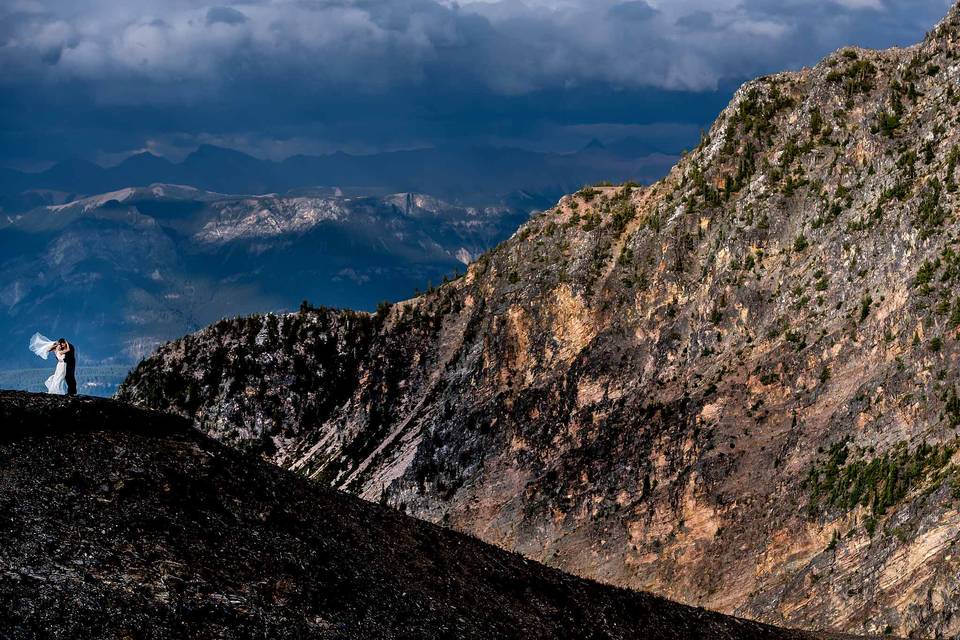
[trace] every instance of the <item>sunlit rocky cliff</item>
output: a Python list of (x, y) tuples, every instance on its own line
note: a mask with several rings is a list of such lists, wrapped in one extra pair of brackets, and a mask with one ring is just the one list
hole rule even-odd
[(920, 45), (885, 51), (844, 48), (810, 69), (764, 77), (743, 86), (700, 143), (665, 179), (651, 186), (590, 187), (567, 197), (471, 265), (465, 277), (374, 315), (326, 310), (225, 321), (165, 346), (139, 366), (121, 389), (120, 397), (187, 415), (210, 434), (306, 475), (582, 575), (769, 622), (861, 632), (953, 636), (960, 633), (960, 482), (958, 369), (960, 314), (960, 229), (957, 167), (960, 154), (960, 11), (954, 8)]

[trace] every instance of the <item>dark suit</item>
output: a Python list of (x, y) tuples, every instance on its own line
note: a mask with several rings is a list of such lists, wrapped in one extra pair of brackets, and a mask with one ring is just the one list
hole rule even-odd
[(77, 395), (77, 385), (75, 376), (76, 366), (76, 350), (74, 346), (68, 342), (64, 360), (66, 364), (66, 374), (65, 378), (68, 388), (67, 395)]

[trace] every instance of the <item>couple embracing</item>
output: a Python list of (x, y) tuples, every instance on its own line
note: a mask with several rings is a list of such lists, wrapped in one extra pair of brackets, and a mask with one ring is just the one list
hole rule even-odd
[(57, 359), (57, 366), (53, 374), (45, 382), (48, 393), (62, 395), (77, 395), (77, 387), (75, 375), (76, 365), (76, 350), (74, 346), (63, 338), (53, 341), (36, 332), (30, 340), (30, 350), (43, 359), (47, 359), (50, 353), (54, 353)]

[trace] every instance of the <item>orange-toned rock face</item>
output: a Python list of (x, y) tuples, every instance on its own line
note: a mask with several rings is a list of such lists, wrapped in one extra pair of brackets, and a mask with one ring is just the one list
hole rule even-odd
[[(468, 275), (377, 317), (327, 311), (225, 322), (160, 350), (129, 378), (120, 396), (189, 415), (216, 437), (255, 449), (280, 464), (582, 575), (619, 585), (647, 588), (676, 599), (780, 624), (864, 632), (960, 634), (958, 468), (955, 463), (960, 312), (960, 196), (957, 185), (960, 156), (960, 20), (955, 10), (920, 46), (885, 52), (842, 49), (814, 68), (745, 84), (697, 148), (662, 181), (649, 187), (596, 187), (566, 197), (470, 267)], [(258, 346), (246, 338), (271, 325), (274, 337)], [(254, 399), (241, 393), (248, 384), (260, 390)]]

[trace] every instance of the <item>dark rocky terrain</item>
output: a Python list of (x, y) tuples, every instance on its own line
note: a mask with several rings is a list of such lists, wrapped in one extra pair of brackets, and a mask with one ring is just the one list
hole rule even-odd
[(239, 454), (195, 431), (186, 420), (92, 397), (75, 399), (0, 391), (0, 636), (7, 638), (419, 638), (524, 638), (798, 639), (818, 636), (778, 629), (672, 603), (650, 595), (608, 587), (570, 576), (465, 536), (320, 486), (251, 456)]
[(950, 637), (960, 634), (960, 466), (958, 462), (960, 322), (960, 127), (960, 9), (954, 8), (922, 43), (904, 50), (840, 49), (813, 68), (761, 78), (742, 87), (694, 152), (685, 157), (665, 179), (651, 186), (585, 188), (524, 225), (511, 239), (473, 263), (465, 277), (377, 315), (320, 310), (223, 322), (165, 346), (136, 369), (119, 391), (120, 398), (190, 416), (206, 433), (307, 475), (581, 575), (768, 622), (855, 632)]

